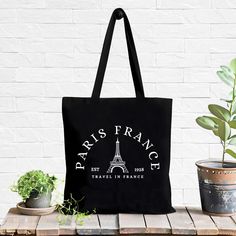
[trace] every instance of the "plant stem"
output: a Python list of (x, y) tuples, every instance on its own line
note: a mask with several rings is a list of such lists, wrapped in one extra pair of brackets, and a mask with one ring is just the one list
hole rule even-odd
[[(232, 111), (233, 106), (235, 97), (236, 82), (236, 76), (234, 79), (234, 83), (232, 95), (232, 102), (230, 104), (230, 108), (229, 112), (230, 110), (230, 114), (231, 118), (233, 116)], [(223, 146), (223, 150), (222, 161), (222, 167), (223, 167), (225, 155), (226, 143), (226, 139), (223, 143), (223, 141), (221, 142)]]
[(222, 141), (223, 148), (222, 161), (222, 168), (224, 164), (225, 154), (225, 149), (226, 147), (225, 142)]
[(232, 117), (232, 105), (235, 98), (235, 92), (236, 82), (236, 78), (234, 78), (234, 84), (232, 96), (232, 102), (230, 104), (230, 113)]

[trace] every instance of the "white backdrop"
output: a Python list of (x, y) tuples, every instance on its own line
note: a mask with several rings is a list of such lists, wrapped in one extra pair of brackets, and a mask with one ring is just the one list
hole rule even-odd
[[(226, 64), (236, 56), (236, 0), (146, 0), (0, 0), (0, 214), (20, 200), (16, 194), (9, 191), (9, 186), (23, 172), (34, 169), (42, 169), (63, 179), (65, 171), (63, 136), (63, 127), (61, 113), (61, 96), (90, 96), (94, 80), (106, 28), (113, 9), (122, 6), (126, 11), (131, 23), (141, 67), (146, 96), (172, 97), (174, 100), (173, 113), (171, 177), (173, 202), (176, 205), (199, 205), (198, 185), (195, 164), (195, 160), (207, 158), (220, 158), (221, 152), (218, 140), (195, 124), (195, 118), (199, 115), (207, 112), (207, 103), (216, 102), (225, 95), (227, 88), (220, 82), (215, 73), (219, 65)], [(123, 24), (119, 21), (116, 26), (108, 68), (102, 93), (103, 97), (116, 96), (124, 97), (134, 95), (124, 36)]]

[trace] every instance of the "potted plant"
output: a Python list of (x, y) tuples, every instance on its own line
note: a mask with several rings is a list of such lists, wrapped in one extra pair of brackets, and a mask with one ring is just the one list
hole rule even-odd
[(16, 192), (21, 196), (24, 203), (27, 208), (46, 208), (50, 206), (51, 199), (52, 193), (56, 186), (56, 182), (57, 178), (54, 176), (49, 176), (49, 174), (42, 172), (44, 171), (38, 170), (33, 170), (28, 172), (23, 175), (18, 179), (17, 183), (12, 186), (11, 189), (14, 192)]
[(236, 152), (234, 149), (236, 145), (236, 59), (232, 59), (229, 66), (220, 66), (221, 70), (217, 71), (217, 74), (224, 83), (231, 88), (228, 99), (222, 99), (227, 104), (224, 106), (213, 104), (208, 105), (211, 115), (203, 116), (197, 118), (196, 121), (201, 127), (210, 131), (218, 138), (222, 146), (222, 158), (217, 160), (207, 159), (209, 160), (201, 160), (196, 162), (198, 173), (199, 185), (202, 208), (203, 212), (204, 212), (216, 215), (232, 215), (236, 213), (236, 162), (232, 161), (226, 161), (225, 159), (226, 155), (236, 159)]

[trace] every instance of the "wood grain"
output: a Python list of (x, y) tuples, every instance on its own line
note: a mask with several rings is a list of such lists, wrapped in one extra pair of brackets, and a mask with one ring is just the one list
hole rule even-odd
[(7, 214), (4, 223), (0, 228), (0, 235), (36, 235), (40, 236), (45, 235), (51, 236), (54, 235), (116, 235), (120, 234), (133, 235), (151, 234), (154, 235), (230, 235), (236, 235), (236, 216), (226, 217), (214, 216), (210, 216), (203, 214), (200, 208), (192, 207), (178, 207), (176, 213), (166, 215), (144, 214), (146, 215), (138, 214), (100, 214), (98, 215), (94, 214), (84, 218), (82, 224), (76, 224), (74, 217), (68, 216), (66, 221), (63, 225), (59, 225), (57, 218), (59, 213), (55, 212), (53, 214), (42, 216), (33, 216), (21, 215), (19, 211), (15, 208), (11, 208)]
[(166, 215), (153, 215), (148, 214), (144, 215), (145, 220), (147, 229), (146, 230), (147, 233), (156, 234), (171, 234), (171, 228), (168, 219)]
[(120, 234), (145, 234), (146, 232), (146, 227), (143, 215), (141, 214), (119, 214), (119, 224), (120, 230), (119, 228)]
[(35, 235), (36, 233), (36, 228), (38, 224), (40, 217), (38, 216), (19, 215), (16, 217), (19, 217), (19, 224), (17, 230), (17, 234), (28, 235)]
[(91, 215), (90, 215), (84, 218), (82, 225), (76, 225), (77, 234), (82, 235), (99, 235), (101, 233), (100, 222), (99, 224), (98, 216), (95, 214)]
[(63, 221), (63, 224), (59, 225), (59, 235), (76, 235), (76, 225), (74, 217), (70, 215), (69, 215), (64, 219), (66, 219), (64, 223)]
[(172, 234), (174, 235), (178, 234), (183, 235), (194, 235), (197, 233), (193, 223), (186, 209), (184, 208), (176, 208), (176, 212), (167, 215), (172, 229)]
[(19, 216), (19, 212), (18, 212), (17, 208), (11, 208), (8, 212), (5, 218), (5, 220), (2, 226), (0, 226), (0, 235), (14, 235), (19, 225), (20, 218), (17, 216)]
[(118, 234), (119, 230), (118, 229), (118, 216), (114, 214), (110, 215), (111, 214), (99, 214), (98, 216), (101, 228), (101, 234), (104, 235), (114, 235)]
[(218, 229), (219, 233), (219, 234), (224, 235), (236, 235), (236, 225), (234, 221), (231, 217), (227, 216), (223, 217), (224, 216), (211, 216), (211, 217), (215, 223)]
[(196, 207), (188, 207), (187, 210), (189, 213), (193, 221), (198, 235), (218, 235), (218, 230), (214, 222), (210, 216), (203, 214), (201, 209)]
[(41, 216), (38, 223), (36, 230), (36, 234), (39, 236), (46, 235), (50, 236), (53, 235), (59, 235), (59, 224), (57, 220), (58, 213), (56, 212), (51, 213), (53, 214)]

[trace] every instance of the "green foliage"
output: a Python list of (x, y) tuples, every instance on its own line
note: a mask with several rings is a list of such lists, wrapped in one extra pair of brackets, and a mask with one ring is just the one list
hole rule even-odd
[(223, 148), (222, 163), (224, 162), (225, 154), (226, 153), (236, 159), (236, 153), (232, 149), (226, 148), (229, 146), (236, 146), (236, 135), (231, 135), (236, 132), (236, 59), (232, 59), (229, 66), (221, 66), (219, 71), (217, 71), (218, 77), (227, 85), (232, 89), (229, 94), (230, 98), (224, 99), (220, 99), (226, 102), (227, 106), (225, 107), (219, 105), (213, 104), (209, 104), (208, 108), (212, 116), (201, 116), (196, 119), (197, 124), (203, 128), (212, 131), (215, 136), (219, 137)]
[(236, 58), (234, 59), (230, 62), (230, 68), (233, 72), (235, 75), (236, 73)]
[(22, 198), (24, 202), (25, 201), (31, 196), (36, 197), (41, 194), (51, 192), (55, 189), (56, 185), (57, 178), (54, 176), (50, 176), (47, 174), (40, 170), (35, 170), (27, 172), (18, 179), (17, 183), (10, 187), (13, 192), (17, 192)]
[(232, 87), (234, 86), (234, 81), (232, 77), (227, 74), (223, 71), (217, 71), (217, 74), (222, 81), (229, 86)]
[(213, 104), (210, 104), (208, 107), (209, 111), (218, 118), (225, 121), (229, 121), (231, 116), (230, 117), (230, 112), (228, 110), (221, 106)]
[[(57, 215), (57, 220), (60, 225), (64, 225), (68, 220), (70, 221), (73, 217), (76, 223), (76, 224), (81, 225), (83, 224), (83, 221), (85, 217), (89, 217), (90, 215), (91, 214), (87, 211), (88, 212), (80, 212), (79, 207), (79, 203), (84, 199), (78, 200), (77, 200), (71, 195), (69, 199), (65, 200), (64, 201), (62, 204), (57, 204), (57, 206), (56, 208), (59, 213), (58, 217)], [(96, 211), (94, 208), (93, 213), (97, 212)]]
[(236, 100), (235, 98), (232, 102), (228, 102), (231, 103), (232, 107), (231, 108), (231, 113), (234, 114), (236, 113)]
[(228, 141), (229, 135), (230, 137), (230, 132), (231, 132), (229, 124), (225, 122), (223, 122), (218, 126), (218, 130), (219, 136), (224, 143), (227, 139)]
[(235, 145), (236, 143), (236, 135), (232, 135), (234, 136), (231, 136), (229, 143), (231, 145)]
[(226, 149), (225, 152), (234, 158), (236, 158), (236, 154), (233, 150), (229, 149)]
[(229, 121), (228, 123), (231, 128), (236, 129), (236, 120), (231, 120), (233, 121)]
[(204, 117), (198, 117), (196, 120), (196, 121), (198, 124), (199, 125), (204, 128), (210, 130), (214, 130), (216, 127), (216, 125), (214, 121), (208, 117), (202, 116)]

